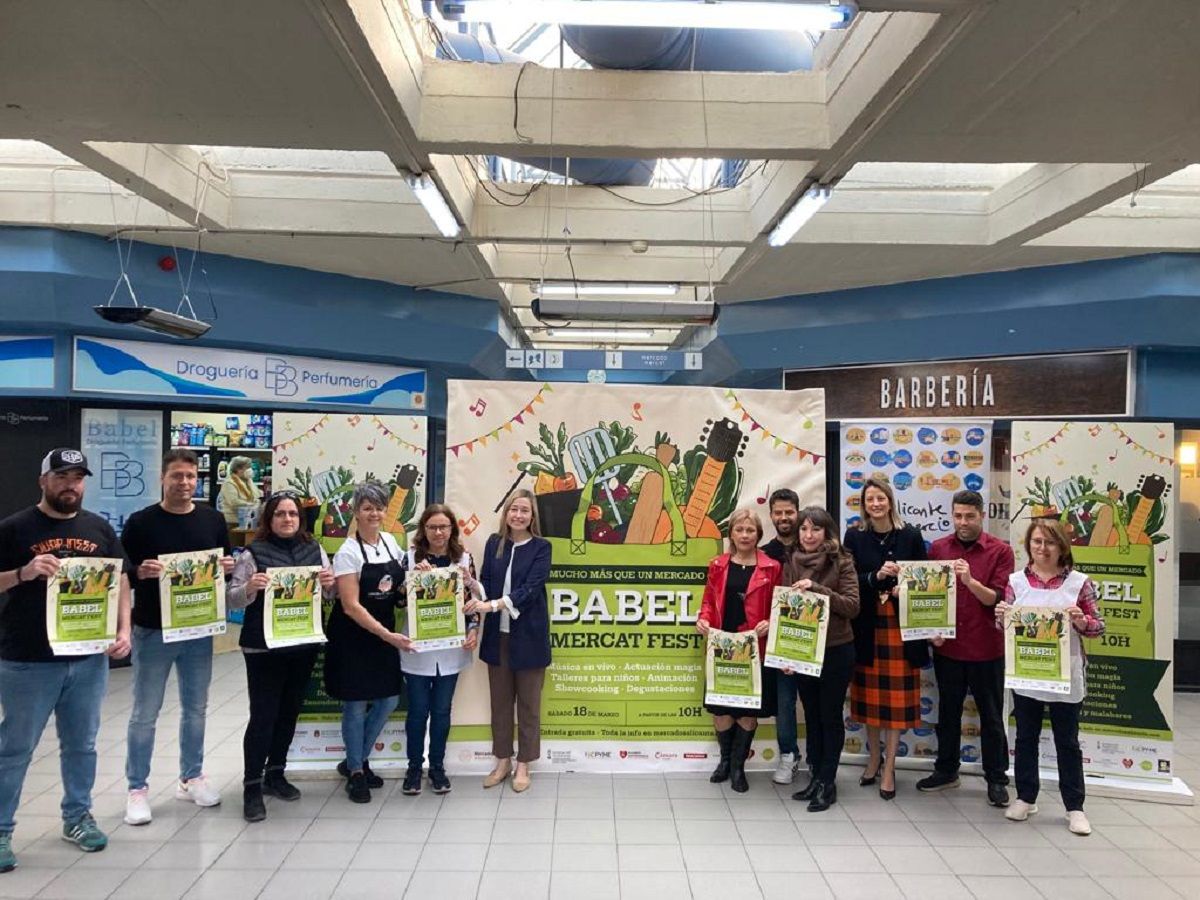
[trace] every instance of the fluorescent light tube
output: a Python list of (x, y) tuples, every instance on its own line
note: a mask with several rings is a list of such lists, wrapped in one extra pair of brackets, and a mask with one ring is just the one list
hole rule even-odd
[(768, 235), (768, 243), (772, 248), (786, 245), (799, 230), (805, 224), (828, 202), (832, 193), (832, 187), (815, 184), (802, 195)]
[(655, 283), (610, 283), (602, 282), (582, 283), (561, 282), (551, 283), (531, 283), (530, 288), (533, 293), (546, 297), (603, 296), (676, 296), (679, 291), (679, 284)]
[(445, 18), (467, 22), (499, 22), (513, 18), (547, 24), (652, 27), (721, 28), (727, 29), (821, 31), (846, 27), (858, 12), (855, 2), (804, 2), (800, 3), (733, 1), (711, 2), (704, 0), (456, 0), (444, 0), (440, 7)]
[(430, 217), (438, 231), (446, 238), (454, 238), (459, 236), (461, 228), (454, 214), (437, 185), (427, 173), (419, 173), (406, 176), (407, 184)]
[(547, 335), (556, 338), (567, 338), (571, 337), (588, 338), (649, 338), (653, 336), (653, 330), (623, 329), (569, 328), (553, 328), (547, 330)]

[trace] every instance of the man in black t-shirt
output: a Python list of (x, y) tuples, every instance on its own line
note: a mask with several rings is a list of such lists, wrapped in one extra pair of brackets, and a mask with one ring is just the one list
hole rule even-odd
[[(81, 509), (86, 477), (91, 475), (85, 456), (76, 449), (51, 450), (41, 462), (41, 502), (0, 522), (0, 590), (8, 594), (0, 609), (0, 704), (4, 709), (0, 729), (0, 872), (10, 871), (18, 864), (10, 844), (24, 779), (34, 751), (52, 712), (56, 717), (64, 792), (62, 804), (63, 838), (88, 853), (103, 850), (108, 841), (90, 813), (97, 758), (95, 743), (108, 677), (108, 657), (122, 658), (130, 653), (130, 590), (123, 550), (111, 526), (101, 517)], [(47, 630), (47, 579), (55, 576), (63, 559), (93, 557), (119, 560), (121, 565), (116, 638), (104, 653), (79, 656), (54, 655)]]
[(127, 732), (126, 775), (129, 789), (124, 822), (135, 826), (151, 822), (148, 785), (157, 721), (172, 666), (177, 672), (181, 713), (179, 738), (180, 761), (175, 797), (207, 808), (220, 804), (220, 795), (203, 774), (204, 744), (207, 701), (212, 672), (213, 640), (211, 635), (170, 642), (164, 642), (159, 580), (163, 570), (160, 554), (223, 549), (222, 565), (226, 575), (233, 569), (229, 535), (224, 517), (209, 505), (193, 501), (199, 470), (195, 452), (178, 446), (167, 451), (162, 462), (162, 502), (137, 511), (127, 520), (121, 539), (135, 574), (133, 616), (133, 706)]

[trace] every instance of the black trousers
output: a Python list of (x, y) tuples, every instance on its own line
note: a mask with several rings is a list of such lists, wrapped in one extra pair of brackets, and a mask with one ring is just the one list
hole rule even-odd
[(319, 649), (318, 645), (305, 645), (298, 647), (278, 649), (260, 653), (243, 653), (247, 674), (250, 714), (243, 741), (244, 765), (244, 778), (247, 783), (262, 780), (264, 768), (284, 768), (296, 725)]
[(939, 695), (938, 722), (936, 729), (939, 749), (934, 768), (941, 774), (954, 775), (959, 772), (962, 716), (965, 698), (969, 688), (978, 709), (981, 732), (981, 756), (984, 775), (989, 784), (1006, 785), (1010, 782), (1006, 773), (1009, 759), (1007, 733), (1003, 716), (1004, 694), (1003, 680), (1004, 658), (982, 661), (961, 661), (934, 653), (934, 666)]
[(1066, 811), (1082, 810), (1085, 797), (1085, 785), (1081, 750), (1078, 738), (1079, 718), (1082, 703), (1046, 702), (1022, 696), (1013, 692), (1013, 710), (1016, 722), (1015, 756), (1014, 769), (1018, 798), (1032, 805), (1036, 800), (1040, 789), (1039, 768), (1039, 742), (1044, 716), (1048, 709), (1056, 752), (1060, 792)]
[(855, 664), (855, 654), (853, 642), (833, 647), (827, 647), (820, 677), (801, 675), (797, 677), (798, 691), (804, 713), (806, 732), (806, 755), (815, 779), (831, 784), (835, 781), (845, 738), (844, 705)]

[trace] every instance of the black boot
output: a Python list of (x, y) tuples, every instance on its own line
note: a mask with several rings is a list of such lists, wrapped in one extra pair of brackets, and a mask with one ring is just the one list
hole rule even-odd
[(244, 795), (243, 800), (245, 821), (256, 822), (266, 819), (266, 813), (261, 780), (244, 784)]
[(301, 791), (288, 781), (285, 776), (283, 767), (269, 767), (266, 772), (262, 785), (263, 792), (285, 801), (295, 801), (300, 799)]
[(807, 809), (808, 812), (820, 812), (829, 809), (831, 805), (837, 802), (836, 783), (828, 783), (821, 781), (816, 781)]
[(802, 789), (792, 794), (792, 799), (796, 801), (807, 801), (811, 800), (820, 783), (810, 771), (810, 779), (807, 785)]
[(711, 783), (721, 783), (729, 779), (730, 773), (730, 761), (732, 744), (736, 726), (732, 728), (716, 732), (718, 746), (720, 751), (719, 762), (709, 778)]
[(749, 755), (756, 728), (748, 731), (735, 724), (731, 751), (730, 766), (730, 785), (732, 790), (739, 793), (744, 793), (748, 791), (749, 787), (744, 768), (747, 759)]

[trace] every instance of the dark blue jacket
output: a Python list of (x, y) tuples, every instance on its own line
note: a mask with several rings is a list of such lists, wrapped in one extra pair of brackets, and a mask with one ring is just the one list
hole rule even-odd
[[(547, 668), (551, 660), (548, 610), (545, 590), (551, 563), (551, 544), (543, 538), (533, 537), (529, 543), (519, 548), (513, 561), (509, 598), (520, 616), (510, 621), (509, 666), (512, 670)], [(502, 556), (496, 555), (499, 536), (494, 534), (489, 537), (481, 561), (480, 579), (488, 599), (498, 599), (503, 596), (505, 576), (513, 549), (512, 543), (506, 540)], [(500, 665), (500, 617), (498, 613), (484, 616), (479, 658), (491, 665)]]

